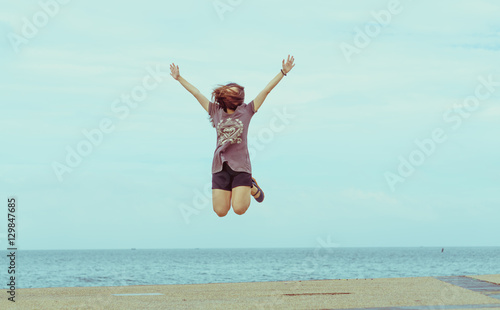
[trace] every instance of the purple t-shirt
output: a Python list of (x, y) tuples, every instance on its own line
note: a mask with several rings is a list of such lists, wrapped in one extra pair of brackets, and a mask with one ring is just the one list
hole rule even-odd
[(224, 162), (227, 162), (231, 169), (235, 171), (251, 173), (251, 166), (247, 143), (247, 136), (249, 124), (252, 117), (255, 113), (253, 100), (248, 104), (244, 103), (237, 107), (233, 114), (226, 113), (222, 107), (212, 102), (209, 102), (208, 112), (213, 121), (217, 132), (217, 143), (212, 165), (212, 173), (221, 172)]

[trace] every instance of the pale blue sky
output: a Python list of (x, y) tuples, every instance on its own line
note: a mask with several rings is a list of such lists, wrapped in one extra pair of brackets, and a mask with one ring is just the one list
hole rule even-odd
[[(319, 238), (330, 240), (340, 246), (499, 246), (500, 128), (500, 72), (498, 64), (500, 48), (500, 2), (492, 0), (444, 1), (239, 1), (144, 1), (136, 4), (120, 1), (40, 1), (49, 4), (44, 10), (37, 1), (0, 1), (1, 131), (0, 191), (5, 199), (14, 194), (18, 199), (19, 248), (24, 249), (99, 249), (140, 248), (315, 247)], [(254, 175), (267, 195), (263, 205), (253, 201), (245, 216), (230, 213), (224, 218), (217, 218), (205, 189), (211, 182), (211, 164), (217, 136), (200, 104), (169, 75), (169, 63), (176, 62), (182, 75), (208, 97), (216, 85), (235, 81), (244, 86), (249, 103), (280, 70), (282, 61), (289, 53), (295, 57), (296, 65), (269, 96), (250, 124), (249, 137)], [(96, 129), (102, 121), (113, 127), (71, 172), (56, 176), (53, 163), (65, 164), (68, 152), (88, 140), (82, 132)], [(441, 130), (442, 140), (425, 155), (413, 141), (430, 139), (434, 130)], [(423, 153), (424, 164), (415, 164), (413, 174), (404, 176), (398, 172), (401, 160), (419, 161)], [(131, 109), (120, 99), (131, 94), (140, 102)], [(390, 173), (406, 181), (389, 184), (385, 176)], [(0, 238), (5, 245), (6, 225), (0, 225)], [(146, 77), (150, 90), (140, 92)], [(148, 70), (158, 70), (150, 79)]]

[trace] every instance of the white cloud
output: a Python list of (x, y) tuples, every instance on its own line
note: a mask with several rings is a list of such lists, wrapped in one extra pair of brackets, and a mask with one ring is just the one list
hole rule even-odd
[(14, 28), (17, 23), (19, 23), (22, 18), (22, 16), (18, 15), (11, 11), (7, 10), (5, 10), (2, 6), (2, 11), (0, 11), (0, 22), (6, 23), (10, 28)]
[(490, 120), (496, 121), (497, 122), (500, 118), (500, 106), (498, 106), (498, 101), (491, 102), (487, 105), (483, 105), (481, 111), (478, 111), (478, 115)]
[(342, 196), (348, 199), (346, 203), (350, 204), (355, 211), (364, 213), (364, 216), (381, 216), (380, 221), (384, 222), (393, 218), (398, 218), (407, 220), (428, 221), (433, 221), (437, 219), (438, 215), (434, 210), (427, 206), (414, 206), (390, 196), (383, 192), (378, 191), (366, 191), (352, 188), (341, 191)]
[(356, 200), (367, 200), (374, 203), (378, 203), (394, 205), (399, 203), (398, 200), (390, 196), (383, 192), (364, 191), (360, 189), (350, 188), (342, 191), (342, 195), (348, 198)]

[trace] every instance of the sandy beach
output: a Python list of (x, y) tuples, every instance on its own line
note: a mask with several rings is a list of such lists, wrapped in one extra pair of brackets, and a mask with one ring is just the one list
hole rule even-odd
[(55, 288), (16, 289), (16, 303), (8, 301), (5, 293), (0, 303), (0, 309), (500, 309), (500, 275), (480, 275), (476, 276), (356, 279), (272, 282), (233, 283), (182, 285), (162, 285), (140, 286)]

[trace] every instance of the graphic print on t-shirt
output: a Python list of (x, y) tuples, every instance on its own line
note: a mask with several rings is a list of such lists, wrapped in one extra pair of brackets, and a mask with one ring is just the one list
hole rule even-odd
[(238, 119), (228, 118), (224, 123), (224, 120), (220, 120), (217, 126), (218, 144), (219, 146), (224, 144), (229, 141), (231, 144), (237, 143), (241, 143), (243, 141), (240, 137), (243, 131), (243, 123)]

